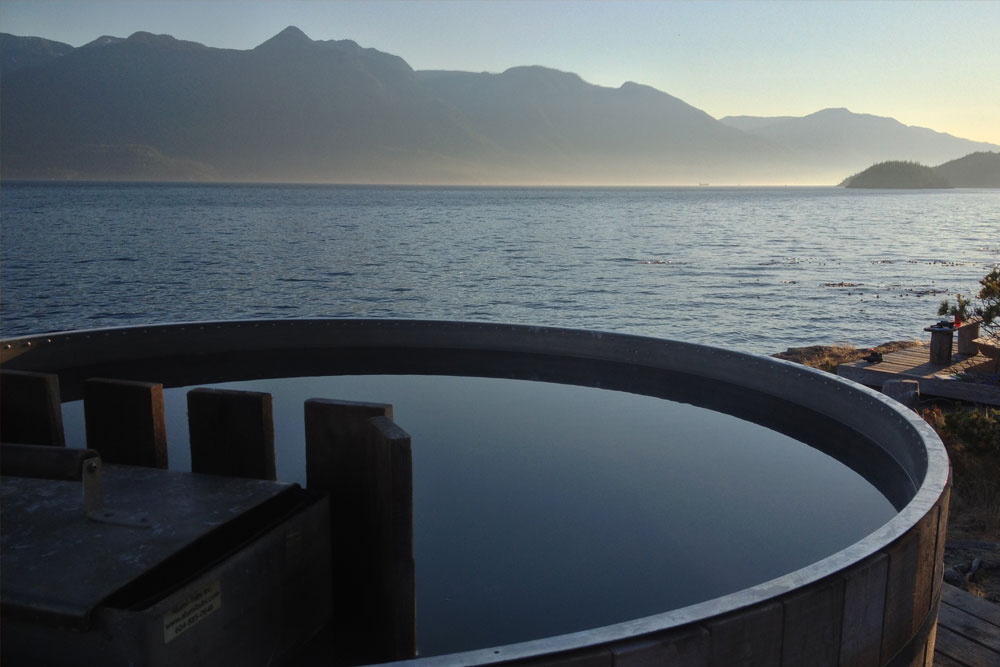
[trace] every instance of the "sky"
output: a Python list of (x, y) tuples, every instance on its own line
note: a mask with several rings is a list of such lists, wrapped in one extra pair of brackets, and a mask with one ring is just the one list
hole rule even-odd
[(124, 37), (141, 30), (224, 48), (250, 49), (292, 24), (314, 39), (346, 39), (403, 57), (413, 68), (498, 72), (517, 65), (540, 65), (576, 73), (589, 83), (616, 88), (627, 80), (645, 84), (676, 96), (718, 118), (729, 115), (800, 116), (834, 106), (885, 117), (974, 140), (1000, 143), (1000, 0), (892, 2), (811, 1), (672, 2), (419, 0), (320, 1), (274, 0), (0, 0), (0, 31), (48, 38), (78, 47), (103, 35)]

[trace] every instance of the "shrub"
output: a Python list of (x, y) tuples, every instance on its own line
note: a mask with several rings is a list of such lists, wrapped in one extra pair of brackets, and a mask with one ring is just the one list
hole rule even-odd
[(959, 411), (945, 415), (943, 427), (945, 431), (950, 433), (963, 442), (970, 452), (986, 454), (1000, 454), (1000, 409), (993, 409), (987, 408), (983, 410)]
[[(1000, 338), (1000, 267), (995, 267), (979, 281), (981, 288), (976, 296), (978, 303), (970, 310), (981, 319), (982, 325), (992, 336)], [(938, 310), (938, 315), (968, 315), (970, 308), (971, 301), (959, 293), (954, 304), (946, 300), (942, 301)]]
[(946, 412), (935, 406), (921, 410), (921, 416), (938, 432), (948, 451), (954, 474), (949, 532), (954, 529), (961, 534), (990, 539), (1000, 533), (1000, 409), (978, 407), (971, 409), (960, 408)]

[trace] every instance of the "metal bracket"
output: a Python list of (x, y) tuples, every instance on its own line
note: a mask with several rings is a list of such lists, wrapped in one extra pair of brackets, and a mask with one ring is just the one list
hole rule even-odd
[(98, 452), (90, 449), (85, 450), (61, 447), (3, 443), (0, 459), (0, 472), (5, 475), (67, 481), (79, 481), (82, 485), (82, 501), (84, 513), (91, 520), (109, 524), (143, 528), (151, 527), (152, 523), (148, 515), (140, 512), (110, 510), (104, 507), (102, 472), (102, 461)]
[(82, 467), (81, 477), (83, 492), (83, 499), (84, 511), (88, 516), (103, 509), (103, 491), (101, 461), (99, 456), (84, 459)]
[(149, 528), (152, 524), (147, 514), (140, 512), (126, 512), (113, 510), (105, 508), (103, 500), (102, 464), (100, 456), (86, 459), (82, 467), (83, 501), (85, 514), (90, 520), (107, 524), (141, 528)]

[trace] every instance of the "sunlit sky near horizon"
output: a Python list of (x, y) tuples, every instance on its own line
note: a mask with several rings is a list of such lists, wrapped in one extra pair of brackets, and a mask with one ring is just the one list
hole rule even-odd
[(0, 30), (18, 35), (39, 36), (80, 46), (103, 35), (124, 37), (141, 30), (224, 48), (250, 49), (292, 24), (314, 39), (346, 39), (403, 57), (413, 68), (499, 72), (516, 65), (540, 65), (577, 73), (589, 83), (617, 87), (627, 80), (647, 84), (686, 101), (719, 119), (725, 115), (800, 116), (833, 106), (881, 116), (974, 140), (1000, 143), (1000, 2), (993, 0), (966, 2), (674, 2), (409, 0), (347, 2), (230, 0), (1, 0)]

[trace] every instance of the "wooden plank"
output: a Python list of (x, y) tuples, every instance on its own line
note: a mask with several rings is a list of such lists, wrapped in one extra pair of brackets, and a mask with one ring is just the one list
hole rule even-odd
[(167, 469), (168, 459), (162, 384), (97, 378), (84, 381), (84, 408), (87, 444), (90, 448), (99, 451), (105, 462)]
[(58, 375), (24, 371), (2, 370), (0, 374), (0, 441), (13, 443), (43, 445), (65, 446)]
[(913, 597), (913, 619), (911, 627), (911, 633), (916, 633), (925, 620), (931, 609), (935, 572), (935, 561), (940, 513), (940, 507), (934, 507), (912, 530), (919, 534), (918, 546), (917, 567)]
[(415, 565), (413, 551), (413, 498), (411, 437), (387, 417), (381, 416), (369, 419), (370, 429), (369, 451), (374, 455), (376, 482), (371, 487), (371, 501), (374, 523), (379, 531), (374, 557), (380, 568), (377, 578), (382, 590), (378, 614), (384, 627), (383, 644), (390, 648), (386, 654), (388, 660), (399, 660), (416, 656), (415, 589)]
[(965, 637), (974, 642), (992, 650), (1000, 657), (1000, 627), (986, 622), (978, 617), (951, 605), (942, 604), (939, 614), (939, 623), (950, 630)]
[(885, 381), (881, 388), (882, 393), (900, 403), (911, 410), (915, 410), (919, 404), (920, 400), (920, 396), (919, 381), (910, 379), (893, 379)]
[(747, 609), (709, 623), (708, 628), (711, 635), (710, 660), (711, 667), (730, 667), (737, 664), (743, 667), (777, 667), (781, 664), (782, 650), (781, 642), (783, 625), (781, 604), (774, 603), (759, 607)]
[(885, 551), (889, 556), (889, 566), (887, 580), (885, 610), (883, 620), (881, 663), (886, 664), (902, 649), (909, 643), (915, 618), (915, 587), (917, 582), (918, 562), (920, 551), (920, 535), (914, 529), (904, 535)]
[(333, 574), (334, 616), (332, 622), (339, 646), (349, 661), (386, 661), (413, 657), (416, 649), (412, 506), (412, 459), (410, 437), (390, 420), (391, 405), (314, 399), (305, 403), (307, 450), (307, 486), (312, 490), (331, 492), (331, 529), (334, 551), (332, 562)]
[(947, 544), (947, 526), (950, 507), (950, 502), (952, 483), (950, 473), (947, 485), (938, 504), (939, 510), (937, 533), (937, 540), (934, 559), (935, 565), (934, 578), (932, 584), (931, 600), (941, 599), (943, 581), (945, 544)]
[(881, 387), (883, 383), (897, 375), (909, 376), (920, 378), (920, 393), (926, 396), (937, 396), (986, 405), (1000, 405), (1000, 389), (986, 384), (981, 384), (953, 379), (945, 379), (923, 376), (904, 372), (896, 373), (890, 373), (868, 369), (853, 367), (842, 363), (836, 371), (839, 376), (870, 387)]
[(882, 663), (887, 664), (920, 667), (925, 664), (928, 655), (933, 655), (932, 629), (936, 618), (931, 606), (936, 600), (932, 598), (936, 549), (938, 544), (939, 506), (935, 506), (900, 540), (888, 549), (890, 559), (886, 607), (883, 630)]
[(310, 399), (304, 403), (306, 438), (306, 462), (307, 488), (331, 493), (331, 507), (347, 504), (359, 494), (359, 480), (351, 475), (351, 470), (357, 470), (359, 453), (352, 445), (368, 427), (367, 420), (372, 417), (383, 416), (393, 419), (392, 405), (388, 404), (345, 401), (329, 399)]
[(655, 638), (639, 640), (611, 647), (615, 667), (657, 667), (663, 665), (674, 667), (704, 667), (708, 664), (710, 634), (703, 628), (697, 627), (690, 630), (677, 631)]
[(990, 550), (1000, 552), (1000, 542), (989, 540), (953, 539), (949, 538), (947, 541), (947, 548), (964, 549), (969, 549)]
[(875, 371), (884, 370), (904, 369), (911, 374), (920, 377), (929, 377), (936, 374), (960, 371), (988, 372), (993, 366), (994, 362), (990, 359), (982, 355), (967, 355), (959, 353), (955, 347), (953, 351), (951, 364), (944, 366), (931, 363), (927, 345), (921, 345), (884, 354), (882, 362), (873, 364), (860, 360), (852, 362), (847, 362), (840, 365), (858, 368), (865, 368)]
[(984, 384), (979, 384), (954, 380), (948, 380), (929, 378), (921, 381), (921, 388), (922, 394), (988, 405), (1000, 406), (1000, 389)]
[(841, 664), (845, 667), (872, 667), (880, 664), (881, 642), (889, 558), (884, 554), (880, 554), (867, 563), (851, 570), (845, 575), (844, 604), (841, 641)]
[(66, 481), (81, 481), (87, 474), (86, 466), (91, 460), (99, 458), (99, 453), (90, 449), (62, 448), (40, 445), (29, 445), (18, 443), (3, 443), (0, 447), (0, 474), (7, 476)]
[(946, 657), (966, 667), (996, 667), (1000, 662), (1000, 656), (980, 645), (970, 641), (939, 623), (937, 632), (936, 645), (936, 651), (937, 655)]
[(951, 364), (952, 354), (954, 343), (952, 330), (932, 331), (930, 347), (930, 360), (932, 364), (946, 366)]
[(932, 663), (927, 667), (967, 667), (967, 666), (943, 654), (935, 652)]
[(368, 419), (379, 416), (392, 417), (392, 406), (387, 404), (354, 402), (325, 399), (309, 399), (304, 403), (306, 442), (307, 489), (330, 493), (330, 529), (333, 548), (331, 561), (333, 610), (331, 622), (331, 631), (339, 648), (337, 653), (350, 662), (370, 661), (368, 653), (372, 641), (365, 633), (369, 617), (374, 613), (370, 608), (361, 616), (357, 606), (367, 604), (365, 587), (372, 576), (372, 564), (369, 556), (371, 537), (367, 519), (368, 487), (371, 483), (369, 455), (364, 443), (371, 428)]
[(967, 355), (977, 355), (979, 351), (978, 347), (973, 341), (980, 336), (981, 330), (980, 321), (976, 321), (964, 323), (956, 329), (956, 348), (959, 353)]
[(271, 395), (266, 393), (203, 388), (189, 390), (187, 396), (192, 472), (267, 480), (276, 480), (273, 424)]
[(943, 588), (942, 595), (942, 603), (962, 610), (983, 620), (995, 626), (1000, 627), (1000, 605), (988, 602), (970, 593), (964, 591), (947, 583)]
[(782, 599), (784, 624), (782, 646), (782, 665), (835, 666), (839, 664), (844, 596), (844, 581), (838, 580), (820, 587), (811, 587)]
[[(928, 655), (926, 641), (923, 646), (919, 650), (916, 655), (914, 655), (906, 667), (925, 667), (926, 660)], [(891, 667), (897, 667), (894, 663)], [(929, 655), (933, 655), (932, 651)]]
[[(890, 565), (887, 592), (886, 612), (883, 633), (882, 662), (894, 666), (923, 667), (934, 654), (934, 625), (938, 616), (933, 606), (938, 600), (932, 597), (934, 574), (940, 571), (935, 560), (940, 522), (940, 504), (934, 507), (899, 541), (889, 547)], [(913, 571), (911, 582), (909, 571)], [(894, 563), (898, 569), (894, 572)]]
[(918, 347), (885, 354), (883, 362), (874, 365), (862, 361), (839, 364), (837, 371), (839, 376), (876, 388), (881, 388), (886, 381), (894, 379), (918, 379), (922, 394), (949, 398), (992, 405), (1000, 405), (1000, 388), (990, 384), (959, 380), (953, 377), (964, 374), (988, 377), (998, 372), (995, 363), (984, 356), (969, 356), (953, 354), (951, 366), (933, 365), (929, 361), (926, 347)]
[(928, 636), (922, 663), (920, 663), (922, 667), (933, 667), (935, 656), (935, 649), (937, 628), (937, 624), (935, 623)]

